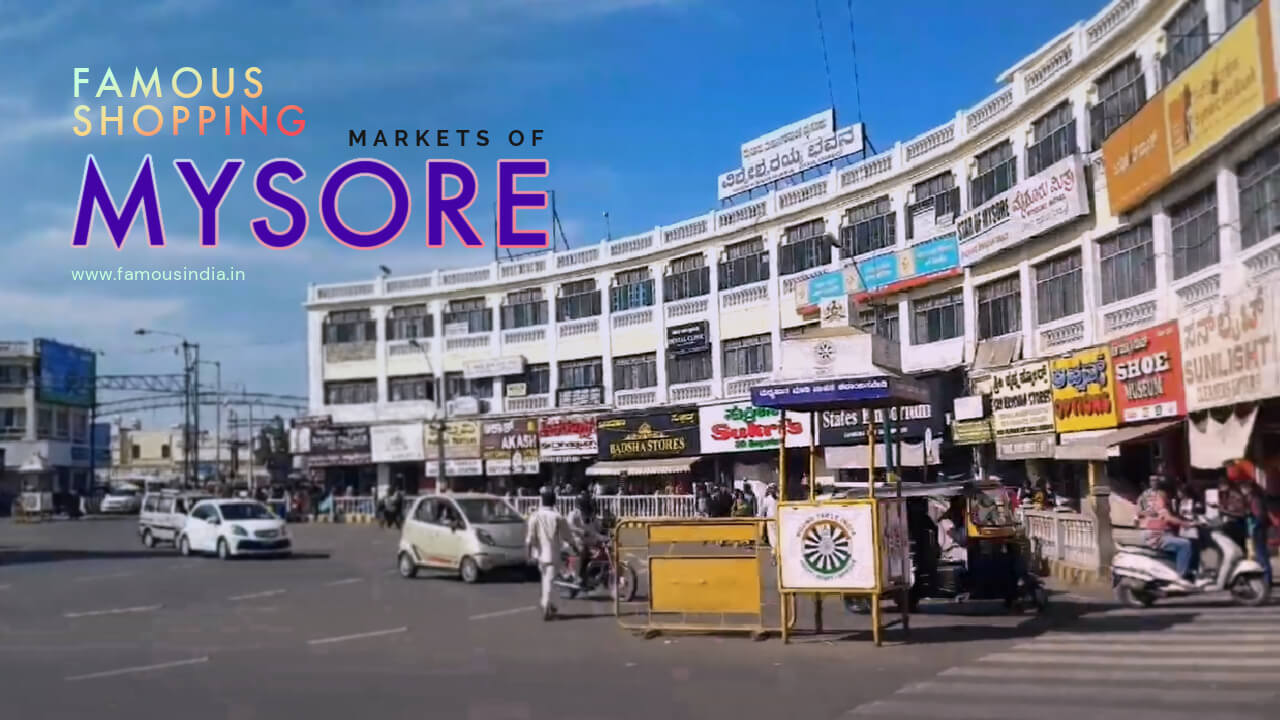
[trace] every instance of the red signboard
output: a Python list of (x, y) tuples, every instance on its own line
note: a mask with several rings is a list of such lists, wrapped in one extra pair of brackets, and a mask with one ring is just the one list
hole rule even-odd
[(1184, 415), (1186, 411), (1178, 326), (1175, 320), (1112, 341), (1110, 345), (1117, 386), (1116, 394), (1120, 423), (1133, 423)]

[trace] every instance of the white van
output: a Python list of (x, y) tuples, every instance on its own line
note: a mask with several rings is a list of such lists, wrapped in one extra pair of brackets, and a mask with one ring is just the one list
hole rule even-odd
[(138, 529), (140, 539), (145, 546), (152, 548), (161, 542), (176, 544), (179, 535), (185, 526), (187, 516), (198, 501), (211, 497), (205, 493), (187, 492), (177, 492), (170, 490), (164, 490), (157, 492), (149, 492), (143, 497)]

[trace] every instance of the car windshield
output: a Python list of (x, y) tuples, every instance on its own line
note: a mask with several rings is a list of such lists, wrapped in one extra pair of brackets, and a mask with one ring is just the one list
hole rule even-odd
[(456, 499), (455, 501), (470, 522), (474, 524), (523, 523), (523, 518), (506, 502), (498, 499), (486, 498), (473, 498), (471, 499)]
[(133, 497), (137, 495), (137, 491), (132, 489), (115, 489), (108, 494), (118, 497)]
[(974, 524), (981, 526), (991, 527), (1012, 526), (1015, 521), (1009, 506), (1007, 497), (1002, 490), (987, 492), (978, 492), (970, 497), (970, 506), (971, 514)]
[(264, 505), (256, 503), (229, 503), (220, 506), (222, 516), (228, 521), (245, 520), (267, 520), (276, 518)]

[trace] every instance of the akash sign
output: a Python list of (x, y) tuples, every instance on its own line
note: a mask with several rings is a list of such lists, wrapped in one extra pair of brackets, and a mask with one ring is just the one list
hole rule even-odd
[[(701, 453), (739, 452), (777, 449), (780, 443), (781, 427), (781, 412), (777, 409), (757, 407), (749, 403), (728, 403), (699, 408)], [(805, 447), (809, 446), (811, 430), (808, 413), (797, 412), (788, 414), (786, 421), (786, 441), (788, 447)]]
[(1027, 179), (978, 208), (961, 217), (956, 223), (961, 267), (971, 266), (992, 255), (1088, 213), (1089, 207), (1083, 162), (1079, 155), (1071, 155), (1050, 166), (1035, 176)]

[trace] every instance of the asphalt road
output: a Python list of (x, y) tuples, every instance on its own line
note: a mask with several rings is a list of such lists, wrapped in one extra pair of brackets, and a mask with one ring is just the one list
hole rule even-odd
[[(929, 607), (913, 618), (910, 637), (891, 629), (884, 648), (871, 647), (866, 620), (829, 606), (828, 625), (843, 631), (786, 645), (775, 639), (760, 642), (738, 637), (636, 637), (619, 629), (607, 602), (561, 601), (568, 619), (544, 624), (535, 611), (537, 584), (510, 577), (470, 586), (443, 576), (406, 581), (394, 574), (395, 533), (368, 526), (294, 526), (298, 555), (292, 559), (223, 562), (142, 548), (130, 520), (0, 524), (0, 670), (3, 716), (19, 718), (151, 718), (246, 720), (254, 718), (462, 718), (469, 720), (713, 718), (837, 718), (847, 716), (988, 718), (1030, 714), (1049, 720), (1092, 708), (1093, 720), (1139, 716), (1168, 693), (1206, 692), (1214, 718), (1275, 717), (1280, 660), (1270, 649), (1280, 638), (1280, 607), (1254, 609), (1173, 607), (1140, 613), (1111, 610), (1081, 597), (1059, 595), (1047, 617), (1009, 616), (990, 608)], [(1161, 720), (1178, 720), (1195, 704), (1186, 697), (1160, 711)], [(1077, 674), (1070, 683), (1061, 680), (1064, 666)]]

